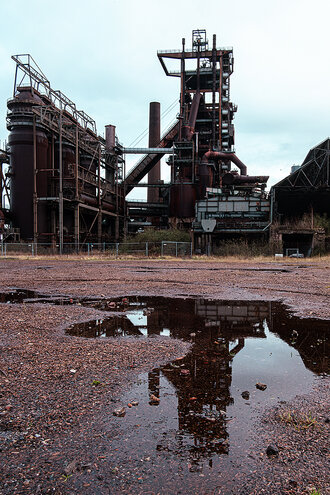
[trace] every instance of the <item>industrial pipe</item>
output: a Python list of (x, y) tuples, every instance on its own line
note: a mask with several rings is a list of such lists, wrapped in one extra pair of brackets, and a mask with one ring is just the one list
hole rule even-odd
[(209, 159), (213, 159), (217, 160), (221, 159), (225, 160), (229, 160), (235, 164), (240, 170), (242, 176), (247, 176), (247, 168), (245, 164), (233, 153), (222, 152), (208, 151), (203, 155), (202, 159), (202, 163), (207, 163), (208, 165)]
[[(81, 194), (80, 196), (80, 200), (84, 203), (97, 207), (98, 205), (98, 198), (86, 195), (87, 194)], [(112, 204), (104, 200), (102, 200), (101, 207), (102, 210), (110, 211), (114, 211), (116, 209), (115, 208), (114, 204)]]
[(269, 176), (256, 176), (240, 175), (229, 172), (222, 177), (222, 184), (225, 185), (235, 185), (244, 184), (259, 183), (259, 184), (263, 183), (267, 183)]
[(184, 125), (182, 129), (183, 133), (183, 137), (189, 141), (191, 141), (192, 138), (194, 134), (196, 121), (199, 107), (200, 103), (201, 95), (199, 91), (196, 91), (193, 98), (190, 111), (189, 120), (188, 124)]
[(152, 148), (125, 148), (125, 147), (120, 150), (123, 154), (171, 154), (175, 151), (174, 148), (162, 148), (158, 147)]

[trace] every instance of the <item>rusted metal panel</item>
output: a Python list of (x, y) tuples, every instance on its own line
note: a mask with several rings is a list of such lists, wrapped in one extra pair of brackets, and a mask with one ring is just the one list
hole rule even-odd
[(189, 218), (194, 217), (195, 213), (195, 204), (197, 197), (197, 186), (193, 184), (188, 184), (180, 183), (178, 184), (172, 184), (170, 190), (170, 216), (180, 218)]

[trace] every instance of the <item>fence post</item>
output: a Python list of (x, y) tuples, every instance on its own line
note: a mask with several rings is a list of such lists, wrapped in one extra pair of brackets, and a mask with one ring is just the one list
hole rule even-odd
[(6, 258), (7, 254), (7, 246), (5, 243), (4, 248), (4, 255)]
[(165, 256), (164, 255), (164, 253), (163, 242), (165, 241), (161, 241), (161, 257)]
[(193, 246), (191, 241), (190, 246), (190, 255), (192, 258), (193, 254)]
[(90, 254), (90, 244), (89, 243), (87, 244), (88, 250), (88, 257)]
[(116, 256), (118, 259), (119, 251), (119, 243), (116, 243)]
[(34, 243), (32, 243), (31, 246), (31, 253), (33, 257), (34, 255)]
[(3, 257), (4, 248), (4, 244), (2, 239), (1, 244), (1, 254)]
[(178, 244), (176, 241), (175, 245), (176, 249), (176, 257), (178, 257)]
[(103, 243), (103, 252), (105, 252), (105, 247), (106, 243), (104, 241)]
[(146, 257), (148, 257), (148, 242), (146, 242), (145, 249)]

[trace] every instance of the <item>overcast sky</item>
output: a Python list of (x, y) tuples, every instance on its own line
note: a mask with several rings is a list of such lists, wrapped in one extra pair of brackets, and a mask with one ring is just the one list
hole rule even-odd
[[(96, 121), (99, 134), (103, 134), (104, 125), (112, 123), (117, 126), (117, 134), (123, 145), (128, 146), (148, 127), (148, 106), (150, 101), (159, 101), (164, 112), (179, 96), (179, 79), (166, 77), (156, 55), (158, 49), (180, 49), (182, 36), (186, 38), (186, 46), (191, 47), (191, 30), (206, 28), (210, 42), (214, 32), (217, 36), (217, 46), (233, 46), (235, 62), (231, 83), (231, 100), (239, 106), (234, 122), (236, 129), (236, 152), (240, 159), (247, 164), (249, 174), (270, 174), (270, 185), (287, 176), (292, 164), (301, 164), (309, 149), (330, 136), (330, 66), (329, 62), (330, 34), (329, 26), (330, 4), (329, 0), (217, 0), (181, 2), (177, 0), (87, 0), (58, 0), (54, 2), (46, 0), (16, 0), (12, 2), (1, 0), (0, 56), (0, 142), (7, 138), (5, 123), (7, 99), (12, 95), (15, 65), (10, 57), (14, 54), (30, 53), (51, 82), (52, 87), (63, 92)], [(179, 110), (178, 103), (162, 124), (164, 130)], [(138, 145), (147, 145), (147, 138)]]

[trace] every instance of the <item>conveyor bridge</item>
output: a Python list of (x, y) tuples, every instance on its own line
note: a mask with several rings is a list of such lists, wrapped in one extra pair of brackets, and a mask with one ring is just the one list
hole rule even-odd
[(177, 120), (162, 137), (157, 148), (161, 148), (160, 149), (159, 153), (153, 153), (145, 155), (135, 166), (128, 174), (124, 182), (126, 195), (133, 189), (135, 185), (139, 182), (150, 172), (153, 167), (165, 153), (160, 150), (163, 148), (168, 148), (172, 146), (173, 142), (177, 135), (179, 130), (179, 123)]

